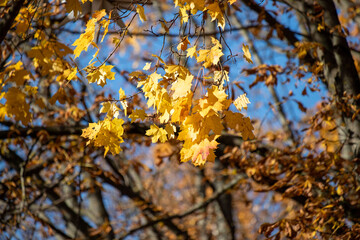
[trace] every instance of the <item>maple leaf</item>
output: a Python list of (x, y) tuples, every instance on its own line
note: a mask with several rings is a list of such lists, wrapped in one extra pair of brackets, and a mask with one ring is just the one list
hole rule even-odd
[(119, 100), (123, 100), (127, 97), (126, 96), (124, 91), (121, 87), (118, 92), (119, 92)]
[(180, 79), (180, 78), (175, 82), (172, 85), (171, 90), (175, 91), (174, 92), (172, 96), (173, 99), (177, 99), (185, 96), (191, 91), (192, 81), (194, 77), (195, 76), (189, 75), (187, 75), (185, 79)]
[(111, 65), (103, 65), (98, 68), (97, 68), (88, 74), (87, 78), (89, 83), (96, 83), (102, 87), (106, 84), (106, 79), (113, 80), (115, 79), (115, 73), (110, 71), (114, 67)]
[(102, 104), (101, 102), (102, 108), (100, 109), (100, 113), (106, 113), (108, 118), (117, 118), (119, 114), (119, 110), (120, 110), (114, 102), (103, 102)]
[(201, 122), (203, 119), (203, 117), (199, 114), (192, 114), (194, 115), (187, 116), (181, 126), (181, 132), (179, 133), (178, 140), (189, 141), (195, 141), (199, 136)]
[(192, 104), (192, 100), (193, 94), (191, 91), (189, 94), (184, 97), (177, 99), (173, 104), (171, 112), (172, 116), (171, 117), (171, 121), (175, 123), (178, 122), (184, 122), (182, 121), (186, 118), (190, 111)]
[(144, 12), (144, 8), (140, 5), (137, 5), (136, 10), (136, 11), (139, 15), (140, 20), (143, 22), (147, 21), (147, 20), (146, 16)]
[(211, 4), (210, 4), (205, 8), (207, 9), (209, 13), (212, 18), (211, 21), (218, 20), (218, 26), (222, 28), (223, 30), (225, 27), (225, 19), (223, 14), (223, 10), (220, 8), (219, 3), (215, 1)]
[(160, 123), (165, 123), (169, 121), (171, 116), (170, 113), (171, 112), (167, 109), (163, 110), (165, 111), (161, 111), (162, 113), (160, 117), (159, 118)]
[(246, 93), (241, 95), (234, 101), (235, 108), (236, 107), (240, 112), (242, 108), (245, 108), (247, 111), (247, 104), (250, 104), (250, 102), (248, 98), (246, 97)]
[(96, 147), (104, 147), (105, 150), (104, 155), (105, 157), (109, 150), (113, 155), (119, 154), (122, 149), (121, 149), (120, 145), (123, 141), (122, 137), (124, 130), (122, 126), (124, 122), (122, 119), (118, 119), (116, 118), (112, 120), (108, 118), (104, 120), (97, 123), (90, 123), (88, 128), (83, 129), (82, 137), (90, 139), (86, 144), (92, 144)]
[(100, 24), (104, 29), (103, 35), (101, 41), (99, 42), (103, 42), (103, 41), (105, 37), (108, 32), (108, 28), (110, 23), (111, 15), (111, 11), (109, 14), (109, 19), (105, 20), (107, 19), (103, 19), (100, 23)]
[(139, 119), (143, 121), (146, 119), (147, 115), (144, 109), (134, 109), (130, 115), (129, 116), (130, 120), (131, 118), (131, 123), (135, 122), (138, 118)]
[(143, 69), (144, 70), (146, 71), (150, 69), (151, 66), (151, 62), (147, 62)]
[(222, 47), (219, 41), (216, 39), (212, 37), (211, 36), (212, 42), (215, 45), (209, 50), (199, 50), (198, 52), (199, 56), (195, 59), (197, 59), (197, 62), (203, 62), (204, 60), (203, 66), (206, 68), (208, 68), (212, 66), (213, 65), (217, 65), (221, 57), (221, 56), (225, 55), (222, 52)]
[(31, 75), (30, 74), (28, 71), (23, 68), (23, 65), (21, 61), (20, 61), (15, 64), (11, 65), (6, 68), (6, 72), (8, 72), (8, 81), (15, 82), (17, 86), (23, 86), (26, 80), (29, 80)]
[(158, 87), (158, 80), (162, 78), (163, 77), (159, 74), (155, 72), (150, 75), (149, 75), (145, 81), (140, 81), (137, 86), (138, 88), (142, 86), (142, 90), (146, 93), (148, 92), (155, 91)]
[(244, 57), (246, 60), (248, 62), (252, 64), (253, 64), (253, 62), (251, 58), (251, 54), (249, 50), (249, 47), (247, 45), (243, 44), (242, 47), (243, 45), (242, 49), (244, 53)]
[(6, 115), (10, 117), (14, 116), (15, 120), (20, 122), (21, 120), (22, 124), (26, 125), (31, 121), (32, 115), (29, 110), (30, 110), (30, 106), (26, 101), (26, 96), (22, 91), (17, 88), (13, 87), (11, 87), (4, 95), (4, 99), (6, 99), (5, 107), (3, 110)]
[(195, 106), (193, 110), (199, 113), (202, 117), (209, 116), (223, 110), (227, 109), (231, 103), (231, 101), (227, 99), (227, 95), (224, 90), (220, 90), (218, 86), (211, 86), (213, 87), (208, 90), (208, 93), (206, 97), (199, 100), (199, 103)]
[(165, 132), (166, 130), (168, 137), (169, 135), (169, 139), (174, 139), (175, 137), (176, 130), (176, 126), (170, 123), (165, 126)]
[(68, 81), (73, 80), (77, 78), (76, 76), (77, 72), (77, 68), (75, 67), (76, 68), (71, 68), (73, 69), (68, 71), (70, 72), (68, 73), (66, 78), (67, 78)]
[(63, 57), (69, 54), (73, 54), (73, 50), (64, 44), (57, 41), (53, 42), (52, 41), (51, 47), (55, 53), (58, 57)]
[(69, 13), (73, 12), (75, 18), (77, 18), (77, 16), (81, 14), (82, 10), (79, 0), (66, 0), (66, 2), (65, 7), (67, 12)]
[(207, 138), (202, 141), (198, 144), (194, 144), (192, 148), (195, 150), (193, 150), (192, 163), (196, 166), (200, 166), (204, 165), (206, 161), (208, 161), (213, 162), (215, 159), (214, 149), (216, 149), (218, 142), (217, 143), (215, 139), (219, 136), (217, 136), (214, 140), (210, 141)]
[(123, 100), (121, 101), (120, 102), (120, 103), (123, 109), (125, 117), (126, 115), (127, 117), (127, 111), (128, 105), (127, 101)]
[(75, 58), (79, 57), (82, 51), (87, 51), (88, 48), (93, 40), (94, 40), (95, 26), (96, 19), (92, 19), (87, 22), (85, 33), (81, 34), (79, 38), (73, 43), (73, 46), (77, 46), (76, 47), (74, 51)]
[(208, 135), (211, 129), (216, 135), (220, 135), (222, 131), (224, 128), (222, 124), (221, 119), (218, 115), (214, 114), (209, 117), (206, 117), (203, 121), (203, 128), (200, 129), (206, 132), (204, 133)]
[(73, 46), (76, 46), (75, 51), (74, 49), (75, 58), (79, 57), (82, 51), (87, 51), (88, 48), (93, 41), (94, 40), (95, 32), (95, 23), (101, 19), (102, 17), (106, 15), (106, 13), (104, 9), (100, 11), (96, 11), (93, 15), (93, 18), (89, 20), (87, 24), (86, 23), (86, 28), (85, 33), (81, 34), (79, 38), (73, 43)]
[[(101, 124), (97, 123), (89, 123), (89, 124), (88, 128), (82, 129), (82, 134), (81, 136), (85, 138), (89, 138), (91, 140), (95, 139), (97, 135), (100, 130), (101, 126)], [(90, 143), (90, 142), (91, 141), (87, 142)]]
[(190, 57), (190, 58), (198, 56), (196, 54), (196, 45), (194, 45), (194, 46), (187, 49), (187, 53), (186, 57)]
[(254, 139), (255, 137), (252, 131), (254, 129), (251, 123), (250, 118), (244, 118), (244, 116), (240, 113), (235, 113), (230, 111), (226, 111), (225, 114), (225, 121), (228, 127), (237, 131), (241, 133), (244, 140), (250, 139)]
[(187, 68), (183, 66), (179, 65), (166, 65), (165, 68), (166, 73), (172, 77), (170, 78), (176, 78), (185, 79), (187, 75), (191, 75), (191, 74)]
[(206, 50), (202, 49), (198, 51), (198, 55), (199, 54), (196, 59), (198, 63), (199, 62), (204, 62), (203, 66), (206, 68), (207, 68), (211, 67), (212, 63), (212, 59), (209, 58), (210, 50)]
[(154, 143), (158, 142), (159, 139), (162, 143), (167, 141), (167, 131), (165, 129), (161, 128), (160, 128), (154, 124), (153, 123), (150, 127), (150, 129), (146, 131), (146, 135), (148, 136), (152, 136), (152, 142)]
[(255, 136), (252, 131), (254, 130), (254, 128), (251, 123), (251, 121), (249, 117), (248, 117), (244, 119), (243, 129), (241, 133), (242, 134), (242, 138), (245, 140), (250, 139), (250, 140), (255, 138)]
[(187, 36), (185, 37), (184, 37), (178, 45), (177, 48), (178, 51), (183, 50), (181, 51), (186, 51), (188, 45), (190, 45), (190, 43)]
[(225, 114), (225, 121), (228, 127), (229, 127), (235, 130), (240, 131), (242, 130), (242, 124), (244, 116), (244, 115), (240, 113), (236, 113), (229, 111), (228, 110)]
[(189, 16), (187, 12), (187, 8), (185, 5), (184, 7), (180, 7), (179, 11), (181, 24), (186, 23), (188, 22), (189, 18)]

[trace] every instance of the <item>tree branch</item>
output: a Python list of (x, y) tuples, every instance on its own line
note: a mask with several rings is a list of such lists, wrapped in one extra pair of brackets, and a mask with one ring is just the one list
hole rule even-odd
[(5, 38), (7, 34), (7, 33), (13, 24), (13, 23), (21, 8), (24, 5), (25, 1), (26, 0), (14, 0), (9, 9), (7, 13), (6, 12), (1, 20), (0, 18), (0, 44), (2, 43)]
[(123, 239), (128, 236), (138, 231), (152, 226), (159, 223), (164, 222), (175, 219), (183, 218), (205, 207), (217, 199), (223, 194), (237, 185), (242, 179), (246, 178), (246, 174), (239, 174), (235, 176), (235, 177), (231, 182), (227, 184), (221, 189), (216, 192), (210, 197), (202, 202), (199, 203), (190, 208), (181, 214), (177, 214), (171, 215), (167, 217), (156, 219), (138, 227), (132, 229), (125, 234), (120, 237), (119, 238), (119, 239)]

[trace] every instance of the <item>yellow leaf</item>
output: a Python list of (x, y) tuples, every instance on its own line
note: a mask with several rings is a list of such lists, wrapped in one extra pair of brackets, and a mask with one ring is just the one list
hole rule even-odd
[(73, 46), (76, 46), (75, 51), (74, 49), (75, 58), (79, 57), (82, 51), (87, 51), (88, 47), (92, 43), (94, 39), (95, 29), (95, 23), (107, 14), (106, 13), (104, 9), (100, 11), (96, 11), (93, 15), (93, 18), (89, 20), (86, 26), (86, 28), (85, 33), (81, 34), (79, 38), (73, 43)]
[(152, 136), (152, 142), (154, 143), (158, 142), (159, 139), (162, 143), (167, 141), (167, 131), (164, 129), (157, 126), (153, 124), (154, 125), (151, 125), (149, 130), (146, 131), (146, 135), (148, 136)]
[(88, 128), (83, 129), (82, 137), (90, 139), (87, 143), (88, 144), (92, 143), (95, 147), (104, 147), (105, 150), (104, 155), (105, 156), (109, 150), (113, 154), (119, 154), (121, 150), (120, 143), (124, 142), (122, 137), (124, 130), (122, 126), (124, 122), (122, 119), (116, 119), (118, 118), (110, 119), (108, 118), (104, 120), (97, 123), (90, 123)]
[[(30, 75), (29, 72), (21, 67), (22, 68), (17, 68), (16, 66), (15, 70), (16, 69), (15, 71), (11, 71), (9, 75), (9, 79), (8, 80), (16, 83), (16, 85), (20, 86), (24, 85), (25, 81), (30, 79)], [(17, 63), (16, 65), (18, 65)]]
[(116, 103), (112, 102), (103, 102), (105, 103), (101, 103), (102, 107), (100, 110), (100, 113), (107, 113), (107, 116), (105, 117), (112, 118), (117, 118), (119, 114), (119, 110), (121, 110), (117, 107)]
[(208, 6), (205, 8), (209, 10), (208, 11), (211, 17), (212, 17), (211, 21), (214, 21), (216, 18), (218, 21), (218, 26), (222, 28), (223, 30), (225, 27), (225, 20), (224, 16), (223, 11), (220, 7), (219, 3), (215, 1), (213, 3), (208, 5)]
[(251, 59), (251, 54), (249, 50), (249, 47), (246, 45), (244, 43), (242, 49), (244, 53), (244, 57), (246, 60), (248, 62), (252, 64), (253, 64), (253, 61)]
[(186, 7), (180, 7), (180, 12), (179, 12), (181, 19), (180, 17), (181, 23), (181, 24), (184, 23), (188, 22), (189, 16), (187, 13), (187, 11)]
[(218, 144), (219, 143), (214, 140), (210, 141), (207, 139), (205, 139), (198, 144), (194, 144), (192, 148), (195, 150), (193, 150), (194, 152), (192, 158), (192, 163), (196, 166), (200, 166), (204, 165), (206, 161), (208, 161), (213, 162), (215, 159), (214, 148), (215, 150)]
[(336, 190), (336, 193), (340, 196), (342, 196), (344, 193), (343, 189), (341, 185), (339, 185)]
[(182, 123), (189, 113), (192, 105), (192, 98), (193, 94), (191, 91), (187, 96), (177, 99), (173, 105), (171, 112), (172, 113), (171, 120), (171, 121), (175, 123), (177, 122)]
[(208, 68), (212, 66), (213, 65), (217, 65), (221, 57), (221, 56), (225, 55), (222, 52), (222, 47), (219, 41), (216, 39), (212, 37), (212, 43), (215, 45), (209, 50), (200, 50), (198, 51), (199, 55), (197, 58), (197, 62), (204, 62), (203, 66), (206, 68)]
[(209, 134), (210, 130), (212, 130), (216, 135), (220, 135), (222, 132), (222, 131), (224, 128), (222, 124), (221, 119), (218, 115), (211, 115), (210, 117), (206, 117), (203, 121), (203, 125), (202, 130), (206, 133), (204, 134)]
[[(164, 111), (162, 111), (162, 114), (159, 118), (160, 123), (164, 123), (168, 122), (171, 116), (170, 117), (170, 113), (167, 109)], [(161, 110), (160, 108), (159, 110)]]
[(210, 50), (204, 50), (202, 49), (198, 51), (198, 55), (199, 54), (197, 58), (196, 57), (198, 63), (199, 62), (204, 62), (203, 66), (207, 68), (211, 67), (212, 63), (212, 59), (209, 56)]
[(147, 62), (143, 69), (144, 70), (146, 71), (150, 69), (151, 66), (151, 62)]
[(247, 104), (250, 104), (250, 102), (248, 98), (246, 97), (246, 93), (241, 95), (234, 101), (235, 108), (236, 107), (240, 112), (242, 108), (245, 108), (247, 111)]
[(146, 16), (144, 12), (144, 8), (140, 5), (137, 5), (136, 10), (136, 11), (139, 15), (140, 20), (143, 22), (147, 21), (147, 20)]
[(166, 65), (165, 68), (165, 72), (169, 75), (171, 75), (171, 78), (178, 78), (185, 79), (187, 75), (191, 75), (189, 71), (186, 67), (179, 65)]
[(119, 100), (123, 100), (127, 97), (126, 96), (124, 91), (121, 87), (118, 92), (119, 92)]
[(46, 37), (45, 33), (43, 33), (45, 32), (41, 30), (37, 30), (34, 36), (34, 38), (40, 40), (44, 40)]
[(213, 79), (215, 84), (219, 86), (220, 89), (224, 89), (223, 88), (225, 81), (229, 82), (229, 80), (228, 71), (224, 70), (222, 71), (214, 71), (214, 77)]
[(23, 125), (27, 125), (31, 120), (32, 116), (29, 110), (30, 110), (30, 106), (26, 101), (26, 96), (22, 91), (17, 88), (13, 87), (12, 87), (4, 94), (4, 98), (7, 100), (5, 104), (5, 108), (3, 110), (7, 116), (11, 117), (15, 116), (14, 117), (16, 121), (21, 121)]
[(244, 118), (243, 114), (239, 113), (235, 113), (230, 111), (227, 111), (225, 114), (225, 118), (224, 118), (226, 123), (228, 127), (237, 131), (242, 131), (243, 129), (243, 118)]
[(127, 115), (127, 110), (128, 106), (127, 101), (123, 100), (124, 101), (120, 101), (120, 103), (123, 108), (123, 110), (126, 117)]
[(24, 90), (28, 93), (28, 95), (32, 96), (36, 95), (38, 91), (38, 87), (34, 87), (29, 85), (26, 85)]
[(76, 68), (72, 68), (72, 69), (68, 76), (67, 75), (67, 79), (70, 80), (68, 81), (73, 80), (77, 78), (76, 76), (77, 72), (77, 68), (75, 67)]
[(138, 118), (139, 119), (143, 121), (146, 119), (147, 115), (144, 109), (134, 109), (130, 115), (129, 116), (130, 120), (131, 118), (131, 123), (135, 122)]
[(199, 100), (199, 102), (193, 109), (194, 112), (198, 112), (202, 117), (213, 115), (220, 111), (227, 109), (231, 103), (231, 102), (232, 101), (227, 99), (227, 95), (224, 90), (218, 90), (220, 89), (216, 86), (211, 86), (213, 87), (208, 90), (208, 93), (206, 97)]
[(169, 139), (173, 139), (175, 138), (176, 126), (170, 123), (166, 125), (165, 128), (166, 131), (169, 137)]
[(172, 84), (171, 90), (175, 91), (174, 92), (172, 96), (173, 99), (175, 99), (186, 96), (191, 90), (192, 82), (192, 81), (194, 77), (195, 76), (189, 75), (188, 74), (184, 80), (179, 78), (177, 81)]
[(85, 31), (85, 33), (81, 34), (79, 38), (73, 43), (73, 46), (76, 46), (75, 51), (74, 49), (75, 58), (79, 57), (82, 51), (87, 51), (88, 48), (91, 43), (94, 39), (95, 28), (95, 24), (96, 20), (94, 19), (90, 19), (92, 20), (89, 20), (86, 26), (87, 27)]
[(112, 42), (114, 45), (118, 45), (120, 43), (120, 39), (116, 37), (114, 37), (112, 38)]
[(187, 53), (186, 57), (191, 57), (189, 58), (196, 57), (196, 45), (195, 45), (192, 47), (187, 49)]
[(101, 126), (101, 124), (97, 123), (89, 123), (89, 124), (88, 128), (82, 130), (82, 134), (81, 136), (85, 138), (89, 138), (91, 140), (95, 139), (97, 135), (100, 130)]
[(96, 83), (101, 86), (103, 87), (106, 83), (106, 79), (113, 80), (115, 79), (115, 73), (110, 71), (114, 67), (110, 65), (102, 65), (101, 67), (97, 68), (88, 74), (87, 78), (89, 83)]
[(106, 10), (104, 9), (100, 9), (102, 10), (98, 9), (100, 10), (95, 11), (92, 16), (92, 18), (96, 19), (96, 21), (98, 21), (103, 17), (106, 15)]
[(244, 117), (241, 113), (235, 113), (230, 111), (226, 111), (225, 114), (225, 121), (228, 127), (233, 129), (241, 133), (244, 140), (250, 139), (254, 139), (255, 137), (252, 131), (254, 130), (249, 117), (245, 118)]
[(73, 12), (75, 18), (77, 18), (78, 15), (81, 14), (82, 10), (79, 0), (67, 0), (66, 3), (65, 7), (67, 12), (69, 13)]

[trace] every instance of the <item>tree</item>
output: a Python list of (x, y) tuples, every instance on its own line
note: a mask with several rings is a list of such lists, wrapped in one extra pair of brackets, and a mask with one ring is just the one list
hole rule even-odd
[(138, 0), (65, 0), (0, 0), (1, 87), (0, 102), (1, 147), (0, 207), (1, 233), (4, 239), (122, 239), (136, 237), (143, 239), (311, 239), (358, 239), (360, 235), (360, 114), (359, 52), (360, 6), (356, 1), (308, 0), (244, 1)]

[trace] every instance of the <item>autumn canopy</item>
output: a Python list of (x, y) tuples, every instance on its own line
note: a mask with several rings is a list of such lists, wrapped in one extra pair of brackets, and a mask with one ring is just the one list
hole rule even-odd
[(0, 219), (0, 234), (7, 239), (181, 239), (356, 239), (360, 234), (360, 53), (360, 4), (350, 0), (272, 0), (29, 0), (0, 0)]

